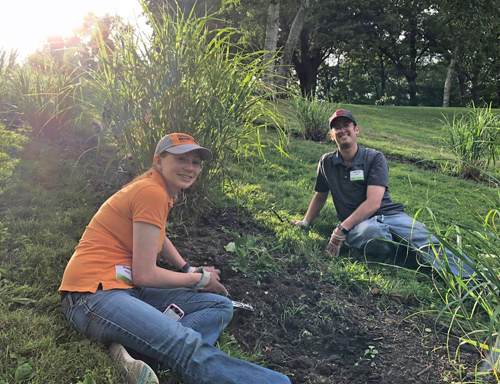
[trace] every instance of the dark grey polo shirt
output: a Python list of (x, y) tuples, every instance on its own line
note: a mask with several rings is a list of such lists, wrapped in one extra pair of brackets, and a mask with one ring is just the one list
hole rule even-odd
[(317, 177), (314, 189), (317, 192), (331, 192), (338, 217), (342, 222), (348, 217), (366, 200), (367, 186), (370, 185), (385, 186), (386, 190), (382, 200), (380, 208), (376, 211), (372, 217), (378, 215), (388, 215), (405, 212), (402, 203), (394, 203), (388, 191), (388, 177), (389, 167), (383, 154), (379, 151), (372, 149), (359, 146), (354, 159), (349, 166), (345, 166), (342, 158), (338, 150), (334, 152), (323, 155), (318, 165)]

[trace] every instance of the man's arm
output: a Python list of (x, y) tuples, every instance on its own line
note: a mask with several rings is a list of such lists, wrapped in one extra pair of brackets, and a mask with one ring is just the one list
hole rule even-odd
[(329, 192), (316, 192), (312, 199), (307, 212), (303, 220), (293, 220), (292, 223), (297, 226), (308, 227), (311, 222), (315, 219), (323, 208), (327, 200)]
[[(367, 198), (348, 218), (344, 220), (341, 224), (346, 230), (350, 230), (363, 221), (369, 218), (379, 209), (384, 195), (387, 187), (374, 185), (369, 185), (367, 188)], [(337, 228), (333, 232), (339, 236), (345, 235)]]

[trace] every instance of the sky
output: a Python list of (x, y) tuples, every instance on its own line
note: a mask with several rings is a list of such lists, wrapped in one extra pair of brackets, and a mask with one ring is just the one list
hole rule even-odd
[(125, 20), (129, 20), (132, 25), (136, 25), (136, 17), (143, 11), (138, 0), (80, 0), (76, 1), (68, 0), (0, 0), (0, 48), (8, 52), (12, 49), (17, 49), (19, 55), (23, 58), (34, 52), (44, 44), (48, 35), (57, 34), (64, 36), (70, 35), (72, 30), (81, 25), (83, 21), (83, 16), (92, 11), (97, 16), (103, 16), (107, 13), (121, 16)]

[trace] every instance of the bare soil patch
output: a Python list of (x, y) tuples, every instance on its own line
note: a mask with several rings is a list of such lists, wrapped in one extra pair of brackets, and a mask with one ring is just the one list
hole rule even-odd
[[(254, 312), (236, 310), (234, 318), (229, 328), (245, 351), (252, 352), (256, 347), (266, 356), (269, 367), (288, 375), (293, 383), (436, 383), (446, 381), (451, 382), (460, 380), (447, 355), (445, 328), (436, 334), (433, 319), (419, 315), (408, 317), (416, 312), (411, 303), (399, 297), (389, 297), (375, 292), (357, 292), (324, 279), (318, 267), (296, 263), (287, 263), (280, 275), (262, 274), (258, 277), (236, 272), (230, 267), (230, 261), (236, 255), (225, 251), (224, 245), (236, 239), (223, 228), (229, 228), (242, 234), (260, 234), (264, 233), (252, 222), (251, 217), (239, 214), (234, 209), (216, 210), (196, 221), (183, 227), (184, 234), (172, 240), (177, 249), (194, 265), (215, 265), (222, 271), (221, 280), (228, 290), (232, 299), (249, 303), (255, 308)], [(474, 372), (474, 366), (480, 358), (473, 348), (462, 346), (460, 356), (463, 372)], [(457, 341), (451, 340), (452, 352), (457, 346)], [(273, 257), (279, 259), (286, 256), (274, 253)], [(376, 354), (365, 351), (376, 350)]]

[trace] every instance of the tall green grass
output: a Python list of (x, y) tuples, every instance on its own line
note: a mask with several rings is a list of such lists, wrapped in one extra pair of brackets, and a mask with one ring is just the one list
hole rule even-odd
[(0, 101), (4, 102), (10, 98), (11, 90), (10, 78), (12, 74), (12, 72), (16, 66), (17, 53), (14, 51), (9, 52), (9, 53), (2, 49), (0, 49)]
[(487, 107), (479, 107), (473, 106), (473, 109), (464, 115), (458, 117), (455, 115), (451, 121), (446, 118), (443, 120), (444, 125), (443, 129), (444, 133), (443, 141), (448, 148), (455, 156), (457, 161), (452, 167), (452, 171), (464, 177), (478, 179), (484, 177), (483, 169), (487, 169), (490, 164), (495, 165), (500, 153), (500, 117), (492, 112), (491, 105)]
[(67, 68), (63, 69), (50, 57), (44, 57), (45, 65), (41, 67), (33, 67), (28, 64), (16, 67), (11, 76), (13, 92), (11, 103), (12, 110), (21, 114), (22, 119), (31, 127), (34, 135), (47, 137), (51, 139), (61, 139), (74, 125), (81, 116), (83, 111), (82, 84), (80, 80), (80, 72), (75, 68)]
[[(267, 127), (269, 120), (281, 133), (279, 119), (270, 103), (265, 102), (271, 92), (260, 82), (266, 65), (263, 61), (263, 52), (247, 53), (239, 46), (231, 42), (231, 38), (237, 31), (228, 28), (213, 30), (209, 29), (209, 23), (214, 19), (209, 16), (197, 18), (192, 14), (184, 14), (179, 9), (167, 8), (153, 15), (143, 3), (144, 12), (153, 31), (151, 36), (144, 35), (124, 25), (118, 25), (115, 58), (101, 57), (102, 69), (91, 73), (96, 94), (100, 95), (102, 104), (107, 106), (120, 134), (119, 138), (124, 151), (132, 155), (138, 171), (146, 170), (151, 164), (156, 144), (163, 135), (174, 132), (183, 132), (191, 135), (202, 145), (211, 149), (214, 154), (214, 161), (204, 164), (196, 189), (197, 196), (190, 195), (191, 200), (196, 199), (196, 204), (201, 204), (206, 195), (208, 182), (224, 176), (224, 164), (232, 156), (244, 156), (248, 150), (261, 150), (260, 130)], [(285, 137), (278, 135), (276, 145), (280, 148)]]
[[(301, 136), (306, 140), (317, 141), (324, 141), (329, 131), (328, 121), (330, 116), (333, 114), (331, 104), (322, 102), (315, 98), (304, 99), (300, 95), (294, 97), (291, 106), (296, 119), (299, 123)], [(333, 108), (334, 111), (337, 108)]]

